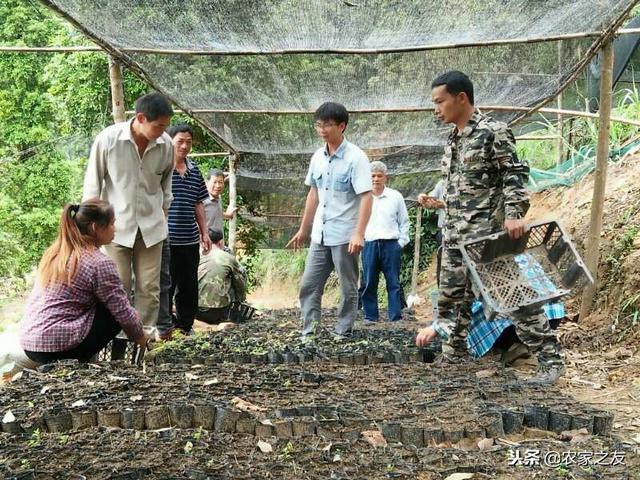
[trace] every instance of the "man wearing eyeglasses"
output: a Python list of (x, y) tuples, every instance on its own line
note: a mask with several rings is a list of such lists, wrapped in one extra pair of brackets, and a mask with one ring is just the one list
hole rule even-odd
[(348, 113), (344, 105), (328, 102), (321, 105), (314, 114), (316, 132), (325, 143), (312, 157), (304, 184), (310, 187), (300, 228), (287, 245), (298, 249), (304, 246), (311, 230), (311, 243), (306, 262), (299, 295), (303, 325), (302, 336), (308, 338), (312, 337), (321, 318), (321, 299), (325, 284), (331, 272), (335, 269), (340, 283), (340, 301), (337, 313), (337, 323), (334, 330), (336, 339), (342, 339), (350, 334), (357, 315), (358, 291), (358, 256), (364, 245), (364, 233), (370, 217), (372, 204), (372, 189), (371, 170), (368, 158), (362, 150), (345, 139), (344, 135), (348, 122)]

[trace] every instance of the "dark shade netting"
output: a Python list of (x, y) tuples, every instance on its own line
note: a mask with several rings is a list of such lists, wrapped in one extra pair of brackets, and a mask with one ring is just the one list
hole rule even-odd
[[(603, 32), (619, 25), (637, 0), (319, 0), (42, 0), (171, 98), (219, 138), (223, 145), (238, 154), (238, 185), (245, 199), (249, 197), (267, 214), (285, 215), (267, 219), (287, 223), (302, 211), (303, 202), (287, 201), (308, 191), (302, 183), (311, 153), (320, 146), (311, 114), (324, 101), (342, 102), (352, 113), (346, 137), (374, 158), (387, 162), (395, 186), (411, 199), (435, 182), (448, 127), (436, 121), (431, 111), (430, 84), (439, 73), (456, 68), (469, 74), (476, 87), (476, 104), (486, 111), (492, 106), (528, 108), (550, 99), (576, 78), (599, 48), (601, 36), (580, 36), (586, 32)], [(585, 108), (580, 84), (575, 82), (562, 98), (564, 108)], [(507, 112), (497, 109), (491, 116), (509, 122), (523, 119), (524, 111)], [(518, 132), (529, 132), (536, 128), (532, 118), (519, 123)]]

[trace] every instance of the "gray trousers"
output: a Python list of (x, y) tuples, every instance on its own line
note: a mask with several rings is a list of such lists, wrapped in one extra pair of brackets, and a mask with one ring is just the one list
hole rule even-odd
[(171, 284), (170, 269), (170, 249), (169, 240), (167, 239), (163, 242), (162, 249), (162, 253), (160, 277), (160, 297), (158, 318), (156, 326), (158, 331), (161, 335), (166, 333), (173, 328), (173, 323), (171, 310), (172, 302), (170, 295)]
[(358, 255), (352, 255), (348, 253), (348, 244), (336, 246), (326, 246), (312, 242), (307, 257), (299, 295), (303, 325), (302, 330), (302, 335), (312, 334), (321, 319), (321, 299), (326, 282), (331, 272), (335, 269), (339, 280), (340, 288), (340, 301), (337, 313), (337, 323), (335, 327), (335, 333), (344, 334), (351, 330), (357, 315), (358, 293)]

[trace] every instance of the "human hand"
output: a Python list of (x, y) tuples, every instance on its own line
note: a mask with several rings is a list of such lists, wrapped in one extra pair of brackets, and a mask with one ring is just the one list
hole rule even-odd
[(504, 227), (508, 234), (511, 240), (516, 240), (520, 238), (524, 234), (525, 228), (525, 223), (524, 219), (507, 219), (504, 223)]
[(286, 245), (285, 248), (289, 248), (289, 246), (292, 246), (294, 250), (297, 250), (304, 247), (305, 243), (306, 245), (307, 236), (302, 230), (298, 230), (298, 231), (291, 239)]
[(203, 254), (208, 254), (211, 249), (212, 245), (210, 238), (207, 234), (201, 236), (201, 243)]
[(364, 246), (364, 236), (356, 232), (352, 236), (349, 243), (348, 248), (348, 253), (354, 255), (360, 253)]
[(445, 205), (443, 201), (439, 200), (434, 197), (421, 193), (417, 199), (418, 203), (425, 208), (429, 209), (433, 209), (444, 208)]
[(226, 212), (225, 212), (228, 217), (233, 218), (235, 215), (238, 209), (237, 207), (229, 205), (226, 210)]
[(427, 345), (433, 341), (437, 337), (437, 333), (433, 327), (427, 327), (420, 330), (416, 338), (416, 346), (423, 347)]

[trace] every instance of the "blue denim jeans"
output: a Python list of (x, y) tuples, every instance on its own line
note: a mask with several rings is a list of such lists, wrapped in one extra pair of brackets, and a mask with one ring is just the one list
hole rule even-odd
[(364, 277), (364, 288), (362, 292), (362, 301), (365, 320), (374, 321), (379, 319), (378, 301), (377, 297), (380, 272), (385, 276), (388, 299), (388, 316), (391, 321), (401, 320), (402, 298), (402, 291), (400, 283), (401, 248), (397, 239), (392, 240), (378, 240), (365, 242), (362, 257)]

